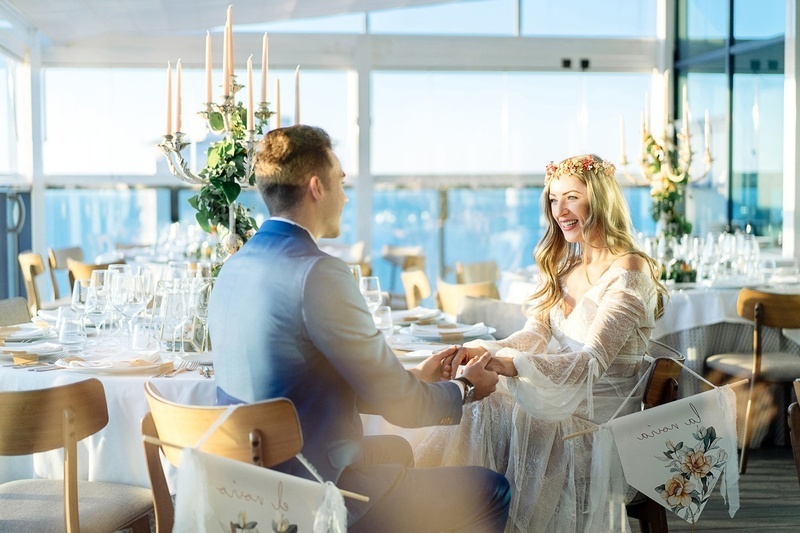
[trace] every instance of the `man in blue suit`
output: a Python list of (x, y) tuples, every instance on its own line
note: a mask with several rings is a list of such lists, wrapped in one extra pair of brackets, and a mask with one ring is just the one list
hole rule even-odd
[[(433, 355), (412, 370), (405, 370), (377, 330), (346, 263), (319, 250), (315, 240), (339, 236), (341, 211), (347, 200), (343, 187), (344, 173), (326, 132), (318, 128), (302, 125), (270, 131), (262, 140), (256, 164), (257, 185), (273, 217), (222, 267), (210, 300), (208, 324), (214, 348), (214, 361), (219, 403), (226, 404), (285, 397), (295, 402), (304, 436), (303, 454), (322, 476), (344, 489), (368, 495), (368, 504), (346, 499), (350, 532), (502, 531), (507, 518), (510, 488), (505, 477), (482, 467), (413, 468), (413, 456), (409, 443), (397, 436), (364, 437), (359, 412), (373, 412), (400, 426), (417, 427), (459, 423), (463, 404), (481, 399), (495, 390), (498, 374), (486, 369), (488, 353), (464, 369), (463, 376), (449, 381), (454, 347)], [(275, 468), (296, 475), (311, 478), (303, 466), (293, 459)]]

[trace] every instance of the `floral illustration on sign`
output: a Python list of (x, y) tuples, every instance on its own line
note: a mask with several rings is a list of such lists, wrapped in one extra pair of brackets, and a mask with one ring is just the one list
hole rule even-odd
[(663, 452), (664, 457), (656, 456), (659, 460), (665, 462), (671, 476), (665, 483), (654, 488), (672, 511), (690, 522), (694, 522), (694, 515), (702, 509), (709, 497), (715, 483), (721, 476), (728, 458), (727, 452), (719, 447), (719, 443), (722, 439), (717, 436), (714, 427), (705, 428), (699, 425), (697, 431), (691, 434), (697, 442), (692, 448), (683, 442), (675, 444), (670, 440), (665, 441), (667, 450)]
[(238, 533), (238, 531), (249, 533), (258, 533), (257, 522), (253, 521), (247, 522), (245, 512), (240, 512), (238, 518), (238, 523), (231, 521), (230, 524), (230, 533)]

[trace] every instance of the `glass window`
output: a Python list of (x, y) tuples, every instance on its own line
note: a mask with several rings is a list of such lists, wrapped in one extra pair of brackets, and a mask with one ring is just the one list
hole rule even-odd
[(616, 163), (621, 156), (620, 115), (626, 122), (628, 134), (624, 143), (629, 154), (638, 152), (637, 132), (645, 93), (650, 87), (650, 74), (606, 73), (515, 73), (374, 72), (373, 76), (372, 111), (372, 173), (377, 175), (486, 174), (543, 174), (545, 165), (550, 161), (591, 150)]
[(18, 174), (18, 137), (17, 106), (16, 98), (17, 82), (15, 74), (18, 63), (9, 57), (0, 54), (0, 174)]
[[(46, 139), (43, 152), (43, 173), (53, 175), (169, 175), (165, 159), (158, 147), (166, 128), (166, 69), (82, 69), (50, 68), (45, 70)], [(301, 117), (303, 122), (321, 126), (333, 137), (345, 168), (353, 168), (351, 136), (348, 132), (347, 73), (343, 71), (300, 71)], [(205, 98), (204, 70), (183, 68), (183, 129), (188, 135), (189, 145), (182, 154), (195, 172), (205, 165), (206, 148), (217, 138), (208, 134), (204, 122), (196, 113), (202, 109)], [(275, 110), (275, 80), (281, 79), (282, 125), (294, 124), (295, 94), (294, 71), (270, 70), (267, 100), (273, 102), (270, 109)], [(236, 99), (246, 102), (246, 92), (241, 90)], [(246, 80), (246, 71), (236, 71), (239, 80)], [(215, 72), (215, 83), (219, 83), (219, 73)]]
[(517, 0), (474, 0), (467, 2), (452, 2), (439, 5), (412, 7), (372, 12), (368, 14), (369, 32), (374, 34), (485, 35), (516, 35), (516, 25), (515, 8)]
[(699, 55), (725, 46), (726, 37), (728, 32), (728, 10), (729, 0), (680, 0), (678, 12), (678, 49), (679, 57), (684, 58)]
[(786, 0), (734, 0), (733, 7), (734, 37), (737, 41), (777, 37), (785, 34), (785, 28)]
[(567, 36), (583, 38), (607, 37), (612, 38), (656, 38), (656, 14), (657, 2), (653, 0), (612, 0), (601, 2), (593, 0), (562, 0), (557, 2), (545, 0), (521, 0), (521, 26), (523, 35), (550, 36)]

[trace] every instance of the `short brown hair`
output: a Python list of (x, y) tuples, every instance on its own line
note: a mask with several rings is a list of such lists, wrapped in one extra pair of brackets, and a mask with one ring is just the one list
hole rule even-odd
[(304, 125), (297, 125), (289, 127), (276, 129), (268, 132), (261, 141), (255, 164), (255, 172), (258, 188), (271, 214), (275, 215), (292, 210), (302, 198), (303, 190), (311, 176), (321, 174), (332, 165), (329, 152), (332, 148), (330, 136), (321, 128)]

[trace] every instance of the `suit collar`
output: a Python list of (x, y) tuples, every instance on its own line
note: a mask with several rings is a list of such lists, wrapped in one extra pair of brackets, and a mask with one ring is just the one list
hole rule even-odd
[(309, 239), (313, 242), (315, 242), (308, 230), (301, 226), (287, 221), (271, 218), (264, 222), (257, 232), (272, 233), (287, 236), (303, 238), (304, 237)]

